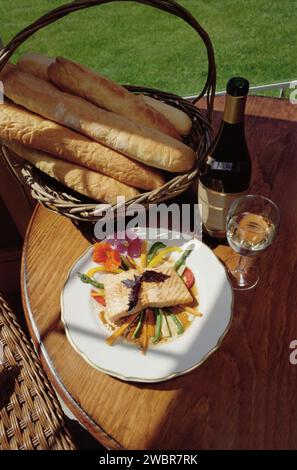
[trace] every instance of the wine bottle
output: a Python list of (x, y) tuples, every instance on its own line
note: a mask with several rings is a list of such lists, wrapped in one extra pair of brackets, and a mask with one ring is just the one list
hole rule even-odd
[(230, 206), (234, 200), (247, 192), (250, 183), (251, 173), (251, 162), (245, 137), (244, 126), (244, 117), (245, 105), (249, 88), (249, 83), (245, 78), (239, 77), (234, 77), (229, 80), (227, 84), (227, 91), (223, 119), (217, 135), (211, 147), (208, 155), (201, 170), (198, 193), (198, 200), (202, 214), (202, 219), (204, 227), (211, 237), (223, 239), (226, 237), (226, 217)]

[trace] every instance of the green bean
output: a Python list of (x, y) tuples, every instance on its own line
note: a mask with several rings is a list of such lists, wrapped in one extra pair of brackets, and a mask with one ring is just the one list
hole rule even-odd
[(143, 320), (144, 315), (144, 311), (143, 310), (140, 314), (136, 327), (133, 333), (133, 338), (137, 338), (139, 335), (141, 331)]
[(179, 259), (175, 262), (174, 267), (175, 271), (179, 271), (178, 270), (185, 262), (186, 258), (190, 255), (194, 248), (194, 245), (190, 245), (190, 247), (182, 253), (182, 254)]
[(163, 316), (161, 309), (154, 309), (155, 314), (156, 316), (155, 335), (152, 339), (152, 342), (155, 344), (159, 342), (161, 338), (161, 332)]
[(80, 279), (83, 283), (90, 284), (94, 287), (100, 289), (104, 289), (104, 285), (103, 284), (96, 281), (90, 277), (85, 274), (82, 274), (79, 272), (77, 273)]
[(171, 314), (171, 317), (176, 326), (177, 330), (177, 335), (179, 335), (183, 333), (184, 333), (185, 330), (183, 325), (182, 323), (175, 314)]
[(124, 255), (120, 255), (121, 262), (121, 266), (122, 266), (124, 270), (129, 270), (131, 267), (127, 259)]
[(172, 335), (169, 324), (168, 320), (168, 316), (167, 313), (164, 312), (162, 308), (161, 312), (162, 311), (163, 318), (162, 325), (162, 336), (166, 338), (172, 337)]

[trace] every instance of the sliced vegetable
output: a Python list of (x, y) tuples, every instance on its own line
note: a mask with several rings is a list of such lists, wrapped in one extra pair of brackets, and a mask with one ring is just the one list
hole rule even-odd
[(199, 317), (202, 317), (203, 315), (202, 313), (191, 307), (185, 306), (183, 307), (182, 307), (186, 312)]
[(162, 310), (161, 309), (163, 317), (162, 320), (162, 326), (161, 331), (162, 337), (167, 338), (171, 337), (172, 335), (169, 325), (168, 318), (167, 319), (167, 314)]
[(142, 240), (141, 243), (141, 251), (140, 260), (142, 269), (145, 269), (147, 265), (147, 242), (146, 240)]
[(110, 337), (106, 339), (106, 342), (110, 345), (112, 345), (126, 330), (132, 323), (137, 317), (139, 314), (139, 312), (135, 314), (130, 316), (127, 321), (116, 330)]
[(149, 342), (148, 333), (148, 319), (146, 313), (145, 313), (144, 317), (143, 326), (141, 334), (140, 342), (141, 348), (143, 353), (145, 353), (148, 347)]
[(148, 338), (150, 338), (154, 337), (155, 333), (155, 329), (156, 319), (154, 312), (151, 308), (147, 308), (146, 311), (147, 321), (148, 325), (147, 332)]
[(184, 327), (182, 323), (175, 314), (172, 314), (171, 317), (175, 324), (177, 329), (177, 333), (178, 335), (183, 334), (185, 330), (184, 331)]
[(124, 255), (120, 255), (121, 263), (121, 267), (125, 270), (129, 270), (131, 267), (127, 259)]
[(157, 241), (159, 242), (155, 242), (150, 248), (147, 255), (147, 263), (149, 264), (150, 262), (156, 254), (158, 250), (163, 249), (161, 248), (166, 248), (166, 246), (163, 242)]
[(192, 295), (196, 302), (197, 302), (197, 297), (198, 293), (196, 284), (194, 284), (190, 289), (190, 291)]
[(103, 272), (120, 273), (124, 271), (118, 268), (111, 268), (113, 267), (107, 268), (104, 264), (103, 266), (99, 266), (89, 269), (87, 273), (85, 274), (89, 277), (93, 277), (97, 272)]
[(96, 281), (90, 277), (85, 274), (79, 272), (77, 273), (80, 279), (83, 283), (90, 284), (94, 287), (100, 289), (104, 289), (104, 285), (103, 284)]
[(100, 289), (95, 291), (93, 290), (91, 291), (91, 295), (92, 297), (101, 296), (105, 296), (105, 292), (104, 289)]
[(133, 270), (134, 269), (138, 269), (136, 270), (141, 271), (141, 269), (135, 261), (136, 260), (132, 259), (128, 254), (127, 257), (126, 257), (129, 263)]
[(94, 300), (103, 306), (106, 306), (105, 297), (100, 295), (95, 295), (97, 296), (93, 296)]
[(155, 329), (155, 334), (153, 338), (152, 337), (152, 342), (155, 344), (159, 342), (161, 338), (162, 321), (163, 319), (162, 311), (159, 309), (155, 309), (156, 322)]
[(167, 313), (169, 313), (169, 316), (170, 318), (173, 322), (175, 324), (176, 330), (177, 335), (179, 335), (185, 332), (184, 326), (181, 321), (180, 321), (176, 315), (169, 310), (167, 310)]
[(195, 281), (195, 277), (191, 269), (187, 268), (184, 271), (183, 275), (182, 277), (184, 281), (187, 288), (189, 289), (194, 285)]
[(178, 252), (182, 251), (180, 247), (176, 246), (171, 246), (173, 247), (168, 247), (161, 250), (159, 252), (155, 257), (154, 256), (150, 262), (149, 261), (148, 267), (151, 268), (155, 267), (161, 263), (164, 259), (166, 255), (174, 251), (178, 251)]
[(194, 245), (190, 245), (190, 247), (186, 250), (183, 253), (177, 261), (175, 262), (174, 267), (174, 268), (177, 272), (181, 266), (185, 263), (186, 258), (190, 255), (194, 248)]
[(136, 327), (133, 333), (132, 337), (135, 338), (139, 337), (142, 327), (144, 316), (144, 312), (143, 310), (140, 314)]
[(184, 272), (186, 268), (185, 264), (184, 266), (183, 264), (177, 271), (178, 275), (181, 277), (182, 277)]

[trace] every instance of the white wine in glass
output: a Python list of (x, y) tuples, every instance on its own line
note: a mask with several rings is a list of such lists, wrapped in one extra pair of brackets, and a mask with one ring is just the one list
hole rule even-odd
[(275, 236), (279, 222), (279, 210), (275, 203), (269, 199), (262, 196), (247, 195), (237, 199), (232, 204), (228, 213), (226, 227), (228, 243), (233, 250), (241, 256), (234, 256), (225, 261), (228, 269), (231, 283), (235, 289), (249, 289), (253, 287), (257, 284), (259, 277), (258, 268), (248, 261), (249, 257), (255, 256), (266, 249), (272, 242)]

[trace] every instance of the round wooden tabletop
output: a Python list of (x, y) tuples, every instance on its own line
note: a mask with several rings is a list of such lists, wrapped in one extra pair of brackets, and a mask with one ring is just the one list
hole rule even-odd
[[(184, 376), (157, 384), (126, 383), (98, 372), (83, 360), (70, 345), (66, 338), (60, 316), (60, 293), (70, 266), (90, 245), (83, 233), (69, 220), (39, 206), (35, 211), (28, 229), (23, 252), (22, 279), (22, 293), (25, 312), (31, 335), (52, 383), (79, 421), (106, 447), (114, 449), (266, 449), (297, 448), (297, 413), (296, 400), (297, 366), (290, 363), (290, 343), (297, 338), (297, 250), (296, 246), (297, 218), (296, 182), (297, 178), (297, 152), (296, 111), (290, 103), (268, 98), (250, 98), (247, 119), (247, 136), (253, 160), (253, 192), (270, 196), (280, 206), (282, 219), (279, 235), (269, 250), (260, 257), (258, 263), (262, 272), (260, 282), (254, 290), (235, 295), (233, 323), (220, 348), (200, 367)], [(222, 106), (219, 98), (217, 106)]]

